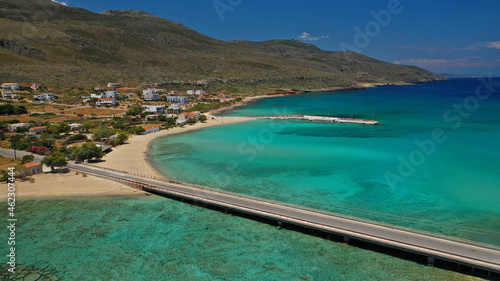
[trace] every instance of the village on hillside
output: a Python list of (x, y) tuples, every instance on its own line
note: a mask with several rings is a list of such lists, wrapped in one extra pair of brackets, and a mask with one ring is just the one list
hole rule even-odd
[(226, 107), (240, 101), (242, 97), (234, 97), (230, 94), (223, 92), (212, 94), (199, 89), (180, 92), (163, 89), (140, 89), (123, 86), (118, 83), (109, 83), (105, 86), (95, 85), (92, 92), (81, 89), (70, 89), (66, 92), (58, 92), (48, 88), (41, 83), (33, 83), (1, 83), (0, 118), (0, 147), (29, 152), (46, 156), (43, 163), (33, 163), (33, 157), (27, 156), (14, 162), (3, 158), (0, 162), (0, 175), (4, 181), (8, 176), (6, 167), (17, 163), (19, 173), (29, 175), (64, 167), (68, 160), (83, 162), (100, 159), (115, 146), (123, 145), (131, 135), (143, 135), (157, 132), (177, 126), (183, 126), (207, 121), (207, 111)]

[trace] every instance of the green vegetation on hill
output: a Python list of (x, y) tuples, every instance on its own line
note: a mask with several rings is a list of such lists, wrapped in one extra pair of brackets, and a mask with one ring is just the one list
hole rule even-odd
[(376, 60), (354, 52), (338, 52), (324, 51), (311, 44), (307, 44), (297, 40), (275, 40), (263, 42), (235, 41), (224, 42), (201, 34), (183, 25), (142, 12), (132, 10), (116, 11), (106, 11), (99, 14), (82, 9), (63, 6), (47, 0), (0, 0), (0, 81), (38, 81), (53, 87), (86, 86), (114, 81), (134, 86), (146, 84), (154, 86), (161, 85), (170, 86), (191, 85), (216, 90), (230, 89), (236, 93), (254, 89), (289, 88), (306, 89), (348, 86), (362, 82), (382, 83), (427, 82), (443, 78), (425, 70), (415, 67), (396, 65)]

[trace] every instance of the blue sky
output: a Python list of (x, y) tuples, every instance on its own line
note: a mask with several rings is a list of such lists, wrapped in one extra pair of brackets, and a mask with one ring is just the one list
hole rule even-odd
[(83, 8), (96, 12), (100, 12), (109, 9), (133, 9), (142, 10), (170, 20), (179, 22), (204, 34), (222, 40), (243, 40), (262, 41), (274, 39), (296, 39), (315, 44), (322, 49), (336, 51), (344, 49), (351, 49), (380, 60), (396, 63), (419, 66), (437, 73), (500, 75), (500, 4), (498, 0), (465, 1), (436, 0), (315, 0), (312, 5), (303, 0), (209, 0), (204, 1), (186, 0), (141, 0), (64, 0), (70, 6)]

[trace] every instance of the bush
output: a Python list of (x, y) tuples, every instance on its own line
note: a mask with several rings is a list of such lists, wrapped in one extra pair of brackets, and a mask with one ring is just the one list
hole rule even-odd
[(48, 147), (40, 146), (32, 146), (27, 149), (28, 153), (29, 152), (35, 153), (39, 155), (47, 155), (45, 154), (49, 151)]
[(22, 157), (22, 162), (21, 162), (22, 164), (29, 163), (34, 161), (34, 156), (32, 155), (26, 155)]
[(77, 135), (70, 136), (67, 141), (70, 142), (78, 141), (87, 140), (87, 137), (85, 135), (81, 134), (77, 134)]

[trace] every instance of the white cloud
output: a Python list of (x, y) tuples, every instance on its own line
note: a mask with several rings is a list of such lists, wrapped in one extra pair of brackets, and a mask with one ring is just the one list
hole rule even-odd
[(306, 32), (304, 32), (298, 36), (298, 38), (307, 41), (317, 41), (321, 39), (325, 39), (331, 37), (328, 35), (321, 36), (315, 37), (311, 36), (311, 34)]
[(437, 46), (428, 46), (410, 45), (397, 45), (394, 47), (401, 48), (414, 50), (425, 51), (430, 53), (434, 53), (440, 50), (439, 49)]
[(66, 6), (68, 6), (68, 3), (63, 1), (51, 0), (53, 2)]
[(492, 42), (487, 42), (479, 44), (481, 46), (492, 49), (500, 49), (500, 41), (494, 41)]
[(471, 50), (480, 50), (485, 48), (490, 49), (500, 49), (500, 41), (493, 41), (489, 42), (485, 42), (472, 45), (464, 49)]
[(416, 59), (414, 58), (402, 60), (397, 60), (393, 62), (396, 64), (413, 65), (418, 66), (424, 68), (438, 69), (445, 68), (455, 68), (478, 67), (495, 67), (500, 65), (494, 60), (483, 60), (476, 56), (466, 57), (455, 59), (432, 59), (420, 58)]

